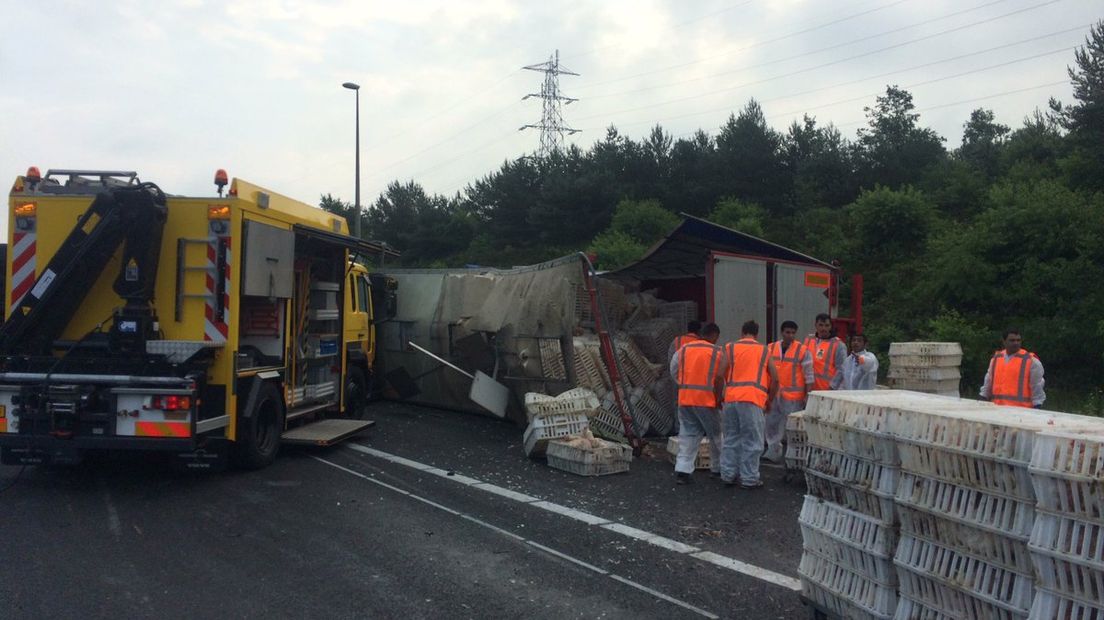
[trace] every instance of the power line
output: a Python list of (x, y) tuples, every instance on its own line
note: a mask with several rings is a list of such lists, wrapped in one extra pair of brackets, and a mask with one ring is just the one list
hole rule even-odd
[(1057, 3), (1063, 0), (1049, 0), (1045, 2), (1000, 15), (920, 37), (907, 41), (891, 45), (841, 59), (835, 60), (784, 74), (740, 84), (735, 86), (697, 95), (673, 99), (657, 103), (584, 117), (578, 120), (588, 120), (616, 114), (635, 112), (727, 93), (748, 87), (796, 75), (869, 56), (963, 30)]
[(715, 78), (781, 63), (811, 55), (856, 44), (954, 17), (1008, 1), (1006, 0), (995, 0), (973, 7), (879, 33), (844, 42), (786, 57), (699, 77), (631, 90), (589, 96), (588, 99), (597, 99), (636, 94)]
[[(759, 100), (762, 103), (784, 100), (842, 87), (910, 72), (915, 70), (952, 62), (979, 55), (1060, 35), (1083, 30), (1092, 24), (1086, 24), (1030, 38), (1012, 42), (952, 57), (843, 82), (780, 96)], [(719, 112), (731, 111), (731, 105), (706, 110), (638, 122), (620, 123), (619, 127), (656, 123), (673, 120), (677, 120)], [(1003, 63), (972, 71), (977, 72), (1060, 52), (1075, 48), (1064, 48), (1062, 49)], [(862, 96), (837, 102), (845, 103), (870, 97), (875, 95)], [(905, 88), (931, 83), (926, 82), (918, 84), (914, 84)], [(586, 128), (594, 130), (598, 128)]]
[(908, 0), (896, 0), (887, 4), (850, 15), (832, 20), (828, 22), (760, 42), (753, 43), (729, 52), (679, 64), (671, 65), (653, 70), (604, 81), (585, 84), (577, 87), (580, 91), (602, 85), (610, 84), (685, 67), (744, 51), (818, 30), (833, 25), (901, 4)]
[(563, 147), (564, 134), (572, 135), (580, 131), (563, 124), (562, 106), (577, 101), (576, 98), (567, 97), (560, 94), (558, 79), (560, 75), (578, 76), (579, 74), (561, 67), (559, 63), (559, 53), (558, 48), (547, 62), (522, 67), (526, 70), (542, 72), (545, 76), (539, 93), (529, 93), (522, 100), (534, 97), (542, 99), (542, 117), (540, 123), (523, 125), (519, 130), (532, 129), (540, 129), (540, 155), (546, 157)]

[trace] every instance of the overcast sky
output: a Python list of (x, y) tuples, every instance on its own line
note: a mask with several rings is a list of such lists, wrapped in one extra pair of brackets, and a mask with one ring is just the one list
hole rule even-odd
[(545, 61), (558, 48), (562, 66), (581, 75), (560, 77), (561, 91), (580, 100), (564, 108), (565, 123), (582, 131), (567, 139), (585, 147), (602, 138), (609, 124), (638, 139), (657, 122), (677, 137), (701, 128), (712, 133), (752, 96), (760, 100), (771, 124), (781, 130), (805, 112), (837, 125), (851, 138), (864, 121), (864, 107), (891, 82), (912, 91), (923, 124), (933, 127), (955, 147), (972, 108), (991, 107), (1000, 121), (1018, 128), (1024, 116), (1052, 96), (1071, 101), (1066, 69), (1093, 22), (1104, 17), (1100, 0), (682, 0), (542, 0), (367, 1), (189, 0), (88, 2), (12, 1), (0, 47), (0, 169), (11, 179), (29, 167), (127, 169), (175, 194), (212, 195), (215, 168), (313, 204), (326, 192), (351, 201), (354, 193), (354, 93), (341, 87), (346, 80), (361, 83), (362, 203), (369, 204), (391, 180), (415, 180), (432, 192), (452, 194), (507, 160), (536, 150), (540, 134), (517, 129), (541, 118), (540, 100), (521, 98), (539, 90), (543, 75), (520, 67)]

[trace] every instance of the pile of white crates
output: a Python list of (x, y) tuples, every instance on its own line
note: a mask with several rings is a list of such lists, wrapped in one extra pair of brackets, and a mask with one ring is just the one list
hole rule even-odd
[(1079, 620), (1104, 620), (1104, 487), (1104, 434), (1046, 432), (1036, 436), (1029, 469), (1037, 500), (1035, 521), (1029, 543), (1030, 554), (1038, 579), (1035, 597), (1031, 612), (1031, 619), (1068, 618)]
[(787, 416), (784, 433), (785, 437), (785, 464), (787, 472), (799, 472), (804, 470), (808, 454), (807, 434), (804, 425), (804, 411), (798, 411)]
[(889, 352), (890, 364), (887, 374), (888, 384), (891, 388), (958, 397), (961, 374), (962, 350), (960, 344), (955, 342), (907, 342), (903, 343), (891, 343)]
[(821, 397), (811, 398), (802, 417), (808, 444), (808, 455), (805, 471), (808, 490), (800, 517), (803, 540), (803, 555), (799, 569), (804, 593), (821, 607), (841, 617), (892, 619), (897, 606), (897, 577), (893, 559), (897, 536), (894, 497), (900, 470), (896, 444), (887, 432), (888, 416), (886, 409), (840, 399)]
[(799, 570), (804, 597), (822, 610), (842, 618), (948, 619), (963, 618), (1104, 620), (1104, 420), (910, 392), (881, 390), (860, 392), (821, 392), (811, 396), (803, 418), (810, 448), (806, 476), (809, 489), (800, 517), (804, 552)]

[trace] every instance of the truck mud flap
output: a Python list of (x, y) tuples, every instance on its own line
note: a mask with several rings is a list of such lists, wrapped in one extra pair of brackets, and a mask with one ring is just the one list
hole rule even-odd
[(42, 465), (46, 464), (63, 465), (75, 465), (81, 463), (84, 457), (83, 451), (78, 449), (64, 446), (60, 446), (49, 449), (37, 447), (5, 447), (0, 450), (0, 463), (7, 465)]

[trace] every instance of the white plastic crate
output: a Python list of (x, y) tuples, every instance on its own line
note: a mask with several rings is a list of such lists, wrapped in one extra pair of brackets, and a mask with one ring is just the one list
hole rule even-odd
[(933, 381), (953, 380), (958, 381), (961, 377), (961, 373), (958, 367), (923, 367), (897, 366), (891, 365), (887, 372), (887, 379), (903, 379)]
[(1104, 522), (1104, 482), (1098, 481), (1094, 482), (1086, 478), (1058, 477), (1051, 475), (1032, 474), (1037, 503), (1040, 509), (1098, 522)]
[(1104, 480), (1104, 430), (1100, 433), (1082, 433), (1048, 432), (1039, 433), (1035, 439), (1034, 446), (1031, 456), (1031, 469), (1040, 473), (1066, 474), (1077, 478)]
[(961, 354), (938, 355), (922, 354), (889, 354), (890, 367), (898, 366), (919, 367), (940, 367), (957, 368), (961, 366), (962, 358)]
[(835, 618), (844, 618), (848, 620), (886, 620), (885, 616), (873, 614), (866, 610), (856, 606), (849, 601), (833, 593), (829, 590), (804, 578), (800, 578), (802, 593), (804, 597)]
[(560, 341), (555, 339), (541, 338), (538, 342), (541, 364), (542, 375), (547, 378), (562, 380), (567, 380), (565, 363)]
[(784, 457), (785, 461), (785, 465), (788, 470), (801, 471), (805, 469), (807, 463), (809, 447), (806, 443), (788, 440), (786, 444), (786, 449)]
[(667, 437), (673, 430), (675, 424), (674, 413), (670, 408), (662, 407), (649, 393), (640, 388), (634, 388), (630, 398), (633, 409), (633, 414), (638, 420), (642, 417), (648, 420), (650, 432)]
[(669, 364), (668, 351), (674, 339), (685, 331), (686, 324), (679, 324), (677, 320), (672, 318), (656, 318), (635, 322), (628, 330), (629, 334), (639, 348), (651, 362), (665, 365)]
[(1076, 519), (1040, 512), (1037, 516), (1031, 539), (1030, 548), (1040, 585), (1056, 592), (1086, 601), (1104, 601), (1104, 524)]
[[(977, 614), (979, 601), (983, 609), (1004, 610), (1005, 614), (1021, 617), (1026, 616), (1031, 606), (1034, 584), (1032, 576), (1019, 574), (937, 544), (909, 535), (902, 535), (895, 558), (901, 590), (913, 599), (944, 611), (961, 612), (968, 618), (988, 616), (992, 613)], [(922, 580), (911, 579), (909, 575), (922, 578)]]
[(814, 554), (804, 553), (801, 560), (798, 571), (799, 575), (814, 584), (825, 589), (827, 593), (875, 617), (889, 619), (893, 616), (897, 603), (896, 590), (892, 587), (887, 587), (867, 578), (845, 566), (841, 566)]
[(788, 415), (785, 424), (785, 430), (797, 433), (804, 432), (804, 425), (805, 411), (798, 411)]
[(620, 371), (624, 378), (627, 378), (632, 386), (647, 388), (651, 386), (668, 367), (668, 364), (653, 364), (640, 350), (633, 341), (627, 338), (616, 338), (615, 346), (620, 364)]
[[(899, 593), (900, 600), (909, 600), (906, 609), (923, 609), (921, 617), (960, 620), (984, 619), (989, 620), (1022, 620), (1027, 618), (1027, 614), (1019, 611), (1013, 611), (993, 604), (955, 589), (949, 588), (939, 580), (898, 565)], [(916, 620), (911, 616), (901, 616), (900, 605), (895, 619), (908, 620)]]
[(894, 523), (896, 519), (894, 500), (892, 495), (882, 494), (871, 491), (869, 487), (845, 482), (833, 476), (807, 468), (805, 472), (807, 491), (812, 495), (833, 502), (875, 518), (884, 523)]
[(597, 395), (592, 390), (585, 388), (575, 388), (554, 396), (531, 392), (525, 394), (525, 404), (526, 412), (530, 421), (536, 418), (552, 415), (581, 413), (588, 416), (593, 415), (594, 411), (600, 407), (600, 401)]
[(1031, 478), (1026, 466), (952, 451), (926, 444), (898, 441), (898, 448), (902, 470), (960, 485), (984, 490), (1031, 502), (1036, 498)]
[(902, 440), (922, 445), (928, 445), (981, 458), (990, 458), (1027, 465), (1031, 459), (1034, 434), (1047, 426), (1040, 415), (1034, 420), (1015, 420), (996, 415), (970, 415), (969, 410), (964, 408), (960, 412), (952, 408), (945, 413), (917, 412), (898, 408), (890, 416), (894, 434)]
[(533, 419), (526, 429), (523, 438), (525, 452), (530, 457), (543, 455), (550, 440), (571, 435), (578, 435), (584, 432), (588, 427), (589, 422), (586, 415), (580, 413), (570, 414), (553, 415)]
[(696, 302), (692, 301), (661, 302), (657, 309), (657, 316), (676, 320), (683, 328), (691, 321), (698, 319), (698, 306)]
[(934, 542), (1019, 573), (1031, 574), (1033, 567), (1027, 541), (1017, 537), (1008, 536), (1003, 533), (979, 528), (944, 516), (898, 503), (897, 509), (901, 524), (900, 529), (902, 535), (908, 535)]
[(609, 443), (599, 447), (589, 449), (576, 446), (562, 440), (553, 440), (548, 443), (546, 454), (548, 466), (584, 476), (599, 476), (629, 471), (632, 458), (632, 449), (623, 444)]
[(897, 543), (897, 530), (872, 517), (811, 495), (806, 494), (799, 517), (799, 523), (817, 529), (834, 538), (870, 552), (892, 557)]
[[(708, 438), (702, 438), (699, 447), (698, 453), (695, 459), (694, 467), (697, 470), (711, 469), (712, 461), (712, 452), (710, 442)], [(679, 437), (673, 436), (668, 439), (666, 450), (669, 462), (674, 463), (679, 450)]]
[(960, 344), (956, 342), (891, 342), (889, 349), (889, 355), (931, 355), (935, 356), (962, 355), (963, 351)]
[(896, 569), (893, 563), (893, 558), (869, 552), (842, 542), (816, 529), (802, 525), (803, 553), (813, 554), (836, 564), (844, 566), (868, 579), (888, 588), (896, 588)]
[[(810, 443), (807, 470), (827, 475), (838, 481), (884, 496), (891, 497), (895, 496), (900, 469), (890, 466)], [(806, 422), (811, 432), (812, 419)]]
[(900, 463), (895, 439), (890, 435), (857, 429), (812, 417), (804, 422), (807, 440), (810, 445), (823, 447), (895, 467)]
[(600, 398), (609, 390), (609, 380), (604, 368), (597, 360), (595, 356), (586, 346), (580, 344), (577, 337), (573, 355), (573, 361), (575, 372), (575, 378), (577, 386), (592, 389)]
[(925, 379), (910, 377), (888, 377), (887, 382), (889, 387), (894, 389), (903, 390), (910, 390), (937, 394), (958, 395), (960, 384), (960, 379), (956, 378), (946, 379)]
[[(621, 415), (614, 392), (610, 390), (602, 399), (601, 408), (595, 413), (595, 417), (604, 413), (602, 425), (605, 431), (611, 432), (619, 436), (624, 436), (624, 426), (621, 420)], [(622, 403), (634, 421), (634, 431), (641, 436), (647, 435), (651, 431), (649, 418), (633, 408), (628, 395), (624, 395)]]
[(911, 599), (899, 592), (898, 595), (898, 604), (894, 618), (894, 620), (961, 620), (956, 616), (947, 614), (935, 609), (928, 607), (917, 601)]
[(1036, 591), (1029, 618), (1031, 620), (1104, 620), (1104, 603), (1098, 601), (1094, 603), (1079, 601), (1058, 593), (1039, 587)]
[(1019, 539), (1026, 542), (1030, 537), (1035, 516), (1035, 511), (1033, 503), (987, 492), (977, 488), (953, 484), (903, 471), (900, 478), (896, 499), (897, 504), (935, 514), (941, 518), (996, 534)]
[(597, 410), (589, 420), (589, 426), (593, 434), (602, 438), (620, 442), (627, 441), (624, 432), (624, 427), (620, 417), (603, 408)]

